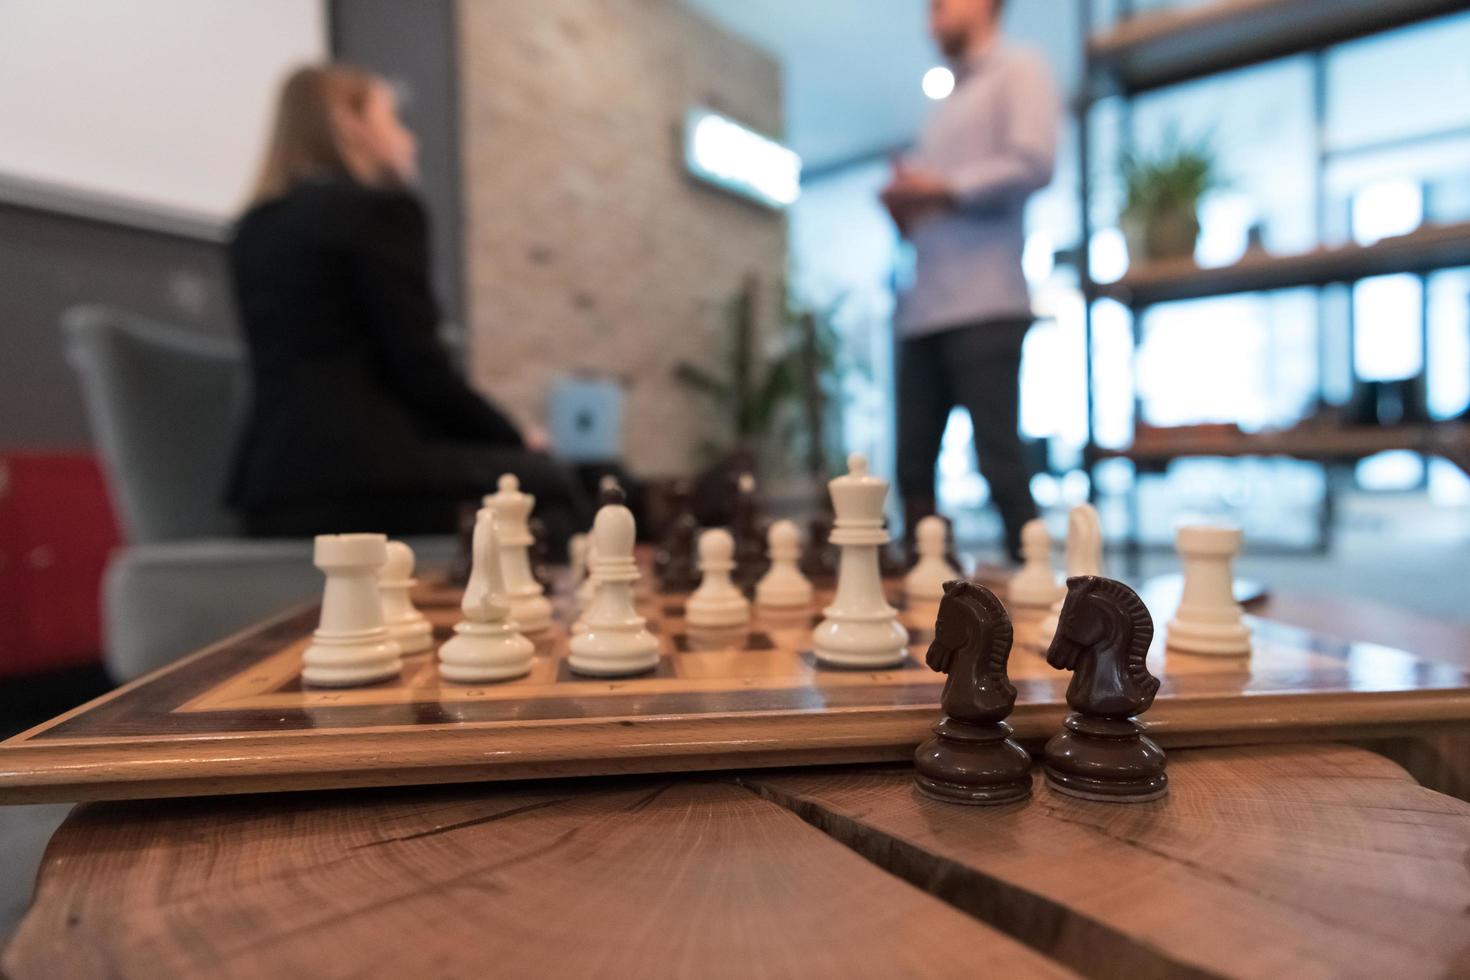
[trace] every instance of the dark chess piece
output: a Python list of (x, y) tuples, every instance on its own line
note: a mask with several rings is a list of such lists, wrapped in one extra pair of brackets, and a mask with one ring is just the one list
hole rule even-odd
[[(699, 525), (696, 516), (685, 506), (675, 517), (655, 556), (654, 567), (661, 591), (674, 593), (691, 591), (699, 585), (700, 575), (696, 565), (695, 554)], [(689, 498), (685, 494), (686, 505)]]
[(735, 501), (730, 531), (734, 539), (734, 557), (736, 564), (732, 577), (736, 585), (747, 595), (752, 594), (755, 584), (768, 568), (769, 563), (766, 556), (765, 536), (758, 520), (758, 504), (756, 496), (756, 482), (753, 474), (745, 472), (738, 477)]
[(471, 574), (473, 561), (473, 537), (479, 507), (479, 503), (466, 503), (459, 506), (457, 514), (457, 548), (455, 556), (448, 568), (447, 577), (450, 585), (461, 588), (467, 585)]
[(554, 583), (553, 559), (544, 521), (533, 516), (528, 519), (528, 529), (533, 539), (530, 551), (530, 560), (532, 577), (548, 594), (553, 591)]
[(626, 493), (615, 476), (609, 474), (602, 477), (599, 484), (598, 503), (599, 507), (613, 505), (626, 505)]
[(1123, 583), (1099, 576), (1075, 576), (1067, 579), (1067, 592), (1046, 661), (1054, 668), (1074, 672), (1065, 697), (1073, 712), (1064, 721), (1064, 731), (1053, 737), (1045, 746), (1044, 769), (1048, 783), (1054, 790), (1085, 799), (1112, 802), (1142, 802), (1159, 798), (1167, 792), (1166, 758), (1161, 748), (1144, 734), (1144, 726), (1133, 717), (1150, 708), (1161, 682), (1148, 672), (1146, 660), (1154, 629), (1150, 613), (1136, 593)]
[(987, 587), (964, 580), (946, 582), (926, 660), (931, 669), (948, 674), (941, 701), (945, 716), (933, 728), (935, 735), (915, 752), (916, 785), (924, 794), (949, 802), (976, 805), (994, 805), (1026, 800), (1032, 791), (1030, 755), (1010, 737), (1012, 729), (1004, 720), (1013, 710), (1017, 692), (1008, 677), (1007, 664), (1013, 641), (1013, 624), (1000, 601)]
[(835, 581), (838, 557), (836, 547), (830, 543), (830, 535), (833, 529), (833, 516), (829, 513), (823, 512), (812, 518), (809, 524), (808, 546), (803, 553), (800, 562), (801, 571), (815, 584), (829, 586)]

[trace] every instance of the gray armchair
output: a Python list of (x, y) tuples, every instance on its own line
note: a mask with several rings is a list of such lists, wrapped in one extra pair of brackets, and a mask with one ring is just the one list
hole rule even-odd
[[(79, 375), (89, 422), (127, 544), (112, 555), (103, 584), (104, 654), (109, 671), (118, 681), (136, 677), (320, 591), (321, 575), (312, 565), (310, 540), (264, 540), (240, 538), (237, 521), (224, 504), (225, 485), (249, 386), (243, 350), (236, 342), (210, 338), (107, 309), (79, 306), (62, 315), (68, 358)], [(422, 563), (447, 562), (455, 547), (452, 537), (412, 541)]]

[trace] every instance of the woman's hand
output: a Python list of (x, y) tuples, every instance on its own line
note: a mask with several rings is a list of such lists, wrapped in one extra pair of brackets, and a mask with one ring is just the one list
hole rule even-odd
[(528, 449), (539, 452), (549, 452), (551, 447), (550, 437), (546, 430), (539, 425), (532, 423), (523, 427), (522, 434), (522, 439)]

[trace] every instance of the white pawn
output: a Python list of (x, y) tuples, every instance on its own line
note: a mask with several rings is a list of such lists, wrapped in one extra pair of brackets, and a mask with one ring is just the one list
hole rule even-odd
[(750, 613), (748, 602), (731, 580), (731, 573), (735, 567), (733, 536), (721, 527), (704, 531), (697, 542), (698, 566), (701, 573), (701, 582), (686, 603), (685, 617), (689, 626), (695, 628), (729, 628), (745, 626), (748, 622)]
[(919, 520), (915, 530), (915, 542), (918, 559), (915, 565), (904, 578), (904, 592), (909, 599), (920, 602), (938, 601), (944, 598), (944, 584), (960, 577), (960, 573), (948, 561), (945, 555), (947, 540), (947, 528), (943, 518), (931, 515)]
[(541, 585), (531, 573), (530, 548), (535, 542), (527, 523), (535, 502), (534, 496), (521, 492), (518, 478), (513, 474), (503, 474), (498, 480), (497, 493), (484, 497), (483, 504), (495, 510), (504, 584), (510, 601), (511, 617), (518, 630), (525, 634), (537, 634), (549, 629), (552, 621), (552, 609)]
[(1039, 518), (1026, 522), (1021, 531), (1021, 548), (1024, 561), (1023, 567), (1012, 578), (1008, 586), (1007, 597), (1010, 603), (1019, 606), (1048, 608), (1053, 605), (1063, 593), (1051, 564), (1051, 538), (1043, 520)]
[(326, 576), (319, 625), (303, 655), (302, 679), (307, 685), (341, 687), (370, 684), (399, 676), (402, 670), (401, 649), (384, 624), (382, 602), (378, 586), (378, 574), (387, 557), (387, 536), (380, 534), (317, 535), (314, 546), (314, 563)]
[(598, 510), (591, 536), (591, 576), (596, 582), (595, 594), (570, 642), (569, 668), (576, 673), (595, 676), (621, 676), (643, 673), (656, 667), (659, 659), (657, 639), (646, 629), (646, 621), (634, 608), (633, 588), (640, 576), (633, 556), (636, 528), (632, 513), (622, 504), (608, 504)]
[(413, 577), (415, 557), (411, 548), (401, 541), (388, 541), (386, 547), (387, 558), (379, 573), (378, 585), (382, 606), (384, 623), (404, 654), (413, 653), (428, 649), (432, 646), (432, 627), (428, 620), (412, 603), (410, 591), (418, 582)]
[(471, 575), (461, 605), (465, 619), (455, 626), (456, 635), (441, 646), (438, 653), (440, 676), (446, 680), (465, 683), (484, 683), (507, 680), (523, 676), (531, 670), (535, 644), (514, 629), (509, 617), (509, 601), (504, 588), (495, 512), (492, 508), (482, 507), (477, 514), (474, 531)]
[(1176, 547), (1183, 565), (1183, 593), (1176, 615), (1167, 628), (1167, 648), (1189, 653), (1225, 656), (1248, 656), (1251, 651), (1251, 635), (1243, 620), (1243, 611), (1234, 598), (1232, 563), (1241, 546), (1242, 534), (1238, 529), (1226, 527), (1187, 526), (1179, 529), (1176, 536)]
[(767, 536), (769, 568), (756, 584), (755, 595), (757, 605), (762, 608), (789, 609), (809, 606), (813, 598), (813, 585), (799, 569), (800, 549), (800, 531), (791, 520), (778, 520), (770, 526)]
[(898, 621), (897, 611), (888, 604), (882, 588), (878, 549), (890, 540), (883, 524), (883, 510), (889, 483), (868, 473), (867, 459), (856, 452), (848, 457), (849, 473), (828, 483), (836, 519), (829, 541), (840, 548), (837, 591), (833, 603), (824, 610), (825, 617), (813, 633), (813, 653), (820, 662), (837, 666), (857, 668), (881, 668), (899, 665), (907, 656), (908, 632)]
[[(1102, 541), (1100, 518), (1095, 508), (1089, 504), (1080, 504), (1073, 507), (1069, 513), (1065, 566), (1066, 577), (1101, 575)], [(1038, 639), (1042, 647), (1048, 647), (1054, 637), (1066, 595), (1064, 588), (1057, 597), (1040, 627)]]

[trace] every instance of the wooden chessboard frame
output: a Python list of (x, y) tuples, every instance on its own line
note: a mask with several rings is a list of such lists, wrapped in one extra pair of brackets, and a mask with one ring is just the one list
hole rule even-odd
[[(812, 614), (779, 624), (759, 623), (737, 644), (706, 646), (683, 630), (681, 596), (650, 596), (640, 603), (666, 654), (657, 672), (621, 680), (575, 678), (564, 671), (566, 609), (561, 610), (529, 678), (500, 685), (457, 685), (437, 680), (432, 651), (408, 657), (402, 681), (360, 689), (302, 689), (298, 656), (316, 622), (317, 605), (300, 606), (0, 744), (0, 803), (135, 798), (887, 761), (906, 759), (937, 719), (942, 678), (922, 664), (933, 609), (904, 611), (913, 638), (910, 663), (891, 671), (834, 670), (817, 666), (808, 651)], [(1164, 686), (1146, 718), (1152, 735), (1166, 747), (1385, 737), (1470, 728), (1470, 672), (1378, 645), (1342, 643), (1283, 624), (1254, 619), (1255, 653), (1248, 662), (1167, 652), (1161, 627), (1149, 657)], [(1012, 610), (1017, 641), (1010, 664), (1020, 699), (1010, 720), (1019, 738), (1036, 748), (1061, 725), (1067, 676), (1047, 668), (1035, 642), (1041, 611)], [(455, 592), (429, 589), (419, 597), (441, 641), (457, 617)], [(1159, 621), (1163, 601), (1144, 594)]]

